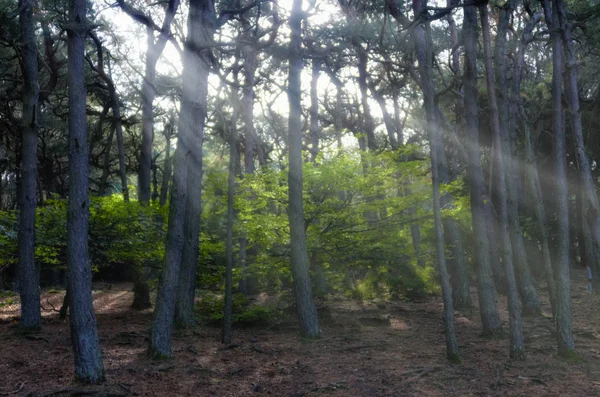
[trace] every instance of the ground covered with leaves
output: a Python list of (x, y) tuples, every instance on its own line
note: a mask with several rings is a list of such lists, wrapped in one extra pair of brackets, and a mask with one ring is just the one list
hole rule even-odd
[[(527, 360), (521, 363), (508, 359), (508, 338), (486, 339), (479, 335), (480, 326), (477, 307), (470, 312), (456, 312), (457, 331), (463, 363), (453, 364), (446, 361), (440, 298), (432, 297), (419, 302), (394, 302), (362, 303), (345, 299), (329, 299), (321, 305), (322, 339), (304, 340), (294, 322), (280, 321), (260, 327), (236, 329), (234, 343), (227, 346), (220, 344), (220, 329), (201, 325), (192, 330), (177, 331), (173, 340), (174, 360), (152, 362), (146, 357), (147, 337), (152, 311), (137, 312), (129, 309), (133, 296), (129, 285), (100, 286), (93, 292), (106, 372), (106, 384), (92, 387), (74, 384), (68, 321), (61, 321), (50, 305), (59, 306), (63, 296), (63, 291), (45, 291), (42, 301), (46, 309), (41, 333), (33, 335), (20, 335), (16, 326), (19, 298), (4, 296), (0, 299), (0, 396), (55, 396), (78, 395), (114, 396), (308, 396), (315, 395), (350, 396), (522, 396), (579, 396), (600, 395), (600, 298), (586, 292), (584, 274), (577, 274), (573, 287), (576, 344), (580, 357), (566, 361), (557, 357), (549, 305), (545, 303), (546, 316), (525, 319)], [(505, 300), (501, 296), (500, 301), (506, 326)]]

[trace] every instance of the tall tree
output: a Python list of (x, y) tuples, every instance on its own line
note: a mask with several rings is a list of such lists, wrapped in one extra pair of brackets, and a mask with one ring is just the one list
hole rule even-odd
[(500, 116), (497, 102), (493, 60), (488, 13), (488, 3), (483, 3), (479, 8), (481, 20), (484, 52), (486, 81), (492, 131), (495, 143), (495, 155), (497, 163), (498, 198), (499, 218), (502, 242), (503, 262), (505, 270), (507, 285), (509, 316), (510, 358), (524, 360), (524, 344), (522, 330), (521, 303), (515, 277), (515, 272), (513, 262), (513, 249), (511, 235), (511, 228), (515, 226), (515, 222), (511, 222), (509, 211), (510, 202), (512, 198), (508, 192), (507, 185), (511, 184), (504, 172), (511, 169), (511, 156), (509, 140), (502, 136), (500, 124)]
[(67, 264), (69, 271), (70, 321), (71, 335), (75, 364), (75, 375), (78, 380), (88, 383), (98, 383), (104, 380), (104, 371), (92, 300), (91, 284), (92, 274), (88, 253), (89, 206), (88, 187), (88, 156), (86, 106), (86, 90), (84, 65), (85, 53), (85, 41), (90, 25), (86, 17), (86, 0), (69, 0), (69, 22), (67, 26), (68, 40), (68, 110), (69, 148), (69, 190), (67, 228)]
[(477, 0), (471, 0), (464, 6), (463, 38), (465, 50), (464, 59), (464, 74), (463, 78), (464, 90), (465, 129), (470, 142), (467, 146), (468, 161), (467, 166), (467, 175), (469, 184), (472, 220), (475, 247), (475, 257), (477, 264), (479, 286), (478, 290), (480, 311), (484, 335), (496, 335), (501, 333), (501, 325), (496, 303), (495, 291), (490, 262), (490, 255), (486, 216), (486, 211), (489, 211), (489, 198), (485, 195), (484, 178), (481, 163), (479, 141), (478, 107), (477, 70), (476, 64), (477, 54), (478, 26), (477, 21)]
[[(190, 181), (189, 175), (201, 175), (201, 157), (203, 129), (205, 121), (210, 52), (216, 21), (214, 2), (210, 0), (191, 0), (189, 5), (188, 28), (183, 61), (182, 94), (178, 133), (178, 144), (175, 155), (175, 160), (164, 266), (160, 281), (152, 324), (149, 355), (158, 358), (171, 356), (171, 337), (177, 299), (183, 305), (193, 305), (196, 263), (189, 261), (183, 263), (183, 254), (185, 243), (194, 244), (189, 239), (194, 232), (184, 225), (190, 221), (198, 224), (195, 239), (198, 244), (199, 219), (189, 219), (190, 209), (194, 212), (193, 216), (199, 218), (200, 193), (199, 191), (200, 181), (195, 181), (191, 189), (187, 185)], [(187, 317), (190, 311), (180, 307), (178, 321), (195, 321)], [(180, 273), (181, 265), (186, 268)], [(190, 276), (194, 280), (186, 280)], [(193, 193), (194, 197), (188, 198)]]
[(426, 16), (427, 0), (414, 0), (413, 5), (414, 15), (420, 20), (413, 33), (416, 55), (418, 62), (427, 121), (427, 127), (431, 149), (431, 156), (433, 196), (434, 225), (438, 267), (444, 305), (444, 311), (443, 315), (446, 339), (447, 355), (450, 360), (460, 361), (458, 345), (456, 338), (454, 320), (454, 312), (450, 282), (446, 264), (443, 230), (440, 201), (440, 155), (444, 149), (440, 132), (440, 128), (435, 105), (435, 88), (431, 69), (432, 69), (433, 54), (432, 49), (433, 44), (428, 33), (429, 24), (422, 19)]
[(293, 0), (290, 21), (291, 38), (289, 48), (288, 98), (290, 107), (289, 116), (289, 170), (288, 174), (289, 202), (289, 207), (288, 211), (290, 227), (291, 261), (292, 273), (294, 281), (297, 311), (302, 331), (306, 337), (320, 337), (320, 331), (316, 308), (313, 300), (310, 274), (308, 268), (308, 259), (306, 245), (306, 235), (303, 203), (302, 142), (301, 74), (303, 63), (300, 48), (302, 39), (301, 35), (301, 25), (304, 14), (302, 7), (302, 0)]
[(18, 269), (21, 304), (21, 311), (20, 326), (25, 330), (35, 330), (40, 328), (41, 324), (39, 284), (39, 272), (35, 262), (35, 228), (37, 196), (36, 192), (38, 128), (38, 98), (39, 94), (37, 50), (35, 32), (34, 7), (32, 0), (22, 0), (19, 9), (19, 16), (21, 28), (23, 88), (23, 107), (21, 128), (22, 144), (21, 174), (20, 181), (18, 245), (19, 260)]

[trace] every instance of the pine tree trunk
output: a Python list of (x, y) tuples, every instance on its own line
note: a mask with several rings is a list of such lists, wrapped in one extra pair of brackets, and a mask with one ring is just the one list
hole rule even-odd
[(20, 2), (19, 17), (21, 27), (22, 39), (23, 107), (21, 128), (22, 146), (21, 173), (19, 195), (18, 264), (18, 274), (20, 286), (21, 314), (19, 325), (24, 331), (32, 331), (39, 330), (41, 325), (39, 282), (39, 271), (35, 263), (35, 229), (36, 211), (37, 143), (38, 126), (37, 122), (39, 89), (38, 80), (38, 73), (37, 50), (35, 33), (34, 6), (32, 0), (24, 0)]
[[(225, 287), (225, 295), (222, 343), (229, 344), (232, 340), (232, 318), (233, 284), (234, 251), (233, 239), (234, 215), (235, 179), (238, 153), (237, 146), (237, 129), (238, 113), (236, 104), (237, 98), (237, 88), (232, 87), (232, 92), (231, 97), (233, 108), (231, 119), (229, 144), (230, 146), (230, 154), (228, 172), (227, 212), (226, 258)], [(234, 72), (234, 79), (237, 83), (237, 69)]]
[[(440, 181), (439, 177), (440, 167), (440, 154), (444, 151), (443, 147), (438, 118), (436, 113), (435, 98), (435, 89), (431, 72), (433, 56), (431, 39), (428, 35), (429, 24), (418, 25), (413, 33), (416, 55), (418, 62), (427, 120), (427, 127), (431, 150), (431, 160), (435, 240), (439, 275), (444, 305), (443, 316), (446, 340), (447, 356), (452, 361), (461, 361), (455, 331), (453, 302), (449, 276), (446, 265), (444, 239), (440, 200)], [(427, 8), (427, 0), (414, 0), (413, 7), (415, 15), (419, 15)]]
[(498, 176), (497, 180), (499, 220), (500, 222), (503, 253), (503, 260), (506, 276), (509, 314), (510, 358), (520, 360), (525, 360), (523, 332), (522, 334), (522, 311), (513, 263), (513, 251), (511, 235), (511, 229), (516, 224), (510, 220), (509, 208), (512, 204), (508, 186), (511, 182), (504, 172), (510, 168), (511, 156), (509, 141), (503, 138), (500, 123), (500, 114), (497, 102), (490, 33), (487, 3), (479, 6), (482, 27), (487, 91), (490, 110), (492, 132), (495, 141), (496, 159), (498, 166)]
[(145, 204), (149, 203), (151, 194), (150, 183), (152, 163), (152, 150), (154, 135), (154, 121), (153, 102), (156, 95), (155, 85), (156, 75), (156, 65), (166, 45), (170, 32), (170, 28), (179, 4), (180, 0), (170, 0), (166, 10), (160, 35), (156, 41), (154, 37), (154, 29), (148, 26), (146, 30), (147, 38), (147, 51), (146, 55), (144, 77), (142, 83), (141, 98), (142, 96), (142, 144), (141, 144), (138, 187), (138, 194), (140, 203)]
[[(207, 40), (211, 40), (214, 32), (216, 18), (213, 0), (190, 0), (188, 27), (188, 35), (184, 54), (182, 79), (183, 87), (178, 133), (178, 143), (174, 161), (174, 172), (171, 190), (170, 212), (163, 271), (159, 284), (155, 309), (152, 324), (149, 352), (151, 357), (160, 358), (172, 356), (171, 345), (172, 333), (178, 289), (183, 291), (185, 304), (194, 306), (188, 293), (195, 284), (195, 271), (197, 262), (189, 261), (182, 263), (184, 246), (184, 241), (191, 235), (189, 226), (185, 226), (189, 212), (187, 203), (190, 199), (186, 196), (193, 193), (198, 206), (200, 202), (199, 189), (188, 189), (187, 185), (189, 169), (197, 167), (191, 171), (196, 175), (201, 175), (201, 154), (203, 130), (206, 112), (208, 68)], [(188, 279), (181, 283), (180, 272), (188, 276), (193, 273), (193, 280)], [(181, 266), (189, 266), (186, 271), (181, 272)]]
[(319, 153), (319, 131), (318, 114), (319, 108), (317, 87), (320, 74), (320, 67), (317, 60), (313, 59), (312, 62), (311, 76), (310, 91), (310, 133), (310, 160), (312, 163), (316, 163), (316, 159)]
[(302, 60), (300, 49), (302, 39), (301, 34), (301, 22), (303, 17), (302, 0), (293, 0), (293, 4), (290, 19), (291, 40), (289, 50), (289, 65), (288, 96), (290, 108), (289, 117), (289, 171), (288, 175), (289, 195), (289, 213), (291, 256), (291, 264), (296, 296), (296, 302), (300, 324), (303, 334), (307, 337), (315, 338), (320, 336), (319, 322), (312, 294), (311, 280), (308, 267), (303, 200), (302, 147), (301, 104), (301, 84)]
[(486, 216), (486, 211), (491, 214), (489, 199), (485, 193), (483, 172), (481, 166), (479, 142), (477, 73), (476, 63), (477, 53), (477, 10), (474, 2), (470, 2), (464, 9), (463, 38), (465, 47), (464, 76), (464, 90), (465, 127), (470, 143), (467, 147), (468, 160), (467, 171), (469, 186), (476, 261), (478, 269), (478, 279), (479, 287), (478, 291), (480, 311), (484, 335), (492, 336), (500, 334), (502, 330), (496, 304), (496, 297), (492, 275)]
[(515, 139), (516, 135), (515, 118), (519, 114), (509, 100), (510, 90), (508, 79), (508, 73), (506, 49), (506, 42), (509, 29), (509, 24), (514, 7), (514, 0), (510, 0), (499, 10), (498, 33), (496, 41), (496, 56), (495, 73), (497, 80), (499, 123), (502, 144), (507, 145), (510, 151), (511, 161), (504, 159), (504, 170), (506, 178), (508, 221), (509, 221), (513, 252), (513, 260), (524, 311), (529, 314), (540, 314), (541, 308), (534, 282), (528, 263), (518, 211), (518, 188), (521, 184), (520, 169), (512, 164), (517, 164), (517, 160), (512, 158), (512, 154), (516, 152), (516, 143)]
[(561, 0), (555, 0), (551, 9), (550, 0), (543, 0), (543, 4), (546, 22), (551, 33), (553, 54), (552, 92), (554, 161), (555, 169), (554, 174), (555, 186), (554, 199), (556, 204), (557, 222), (557, 234), (554, 267), (556, 271), (556, 321), (558, 350), (560, 355), (569, 355), (574, 353), (575, 347), (572, 328), (570, 285), (569, 252), (569, 210), (568, 187), (566, 167), (566, 154), (565, 131), (562, 103), (563, 45), (561, 38), (559, 8)]
[(77, 380), (87, 383), (101, 383), (104, 379), (104, 371), (92, 300), (92, 273), (88, 253), (89, 204), (88, 191), (88, 158), (85, 73), (84, 64), (85, 42), (89, 26), (86, 17), (86, 0), (69, 0), (68, 47), (68, 96), (69, 114), (68, 118), (69, 140), (69, 185), (67, 231), (67, 265), (69, 270), (70, 314), (71, 339), (75, 364), (75, 376)]

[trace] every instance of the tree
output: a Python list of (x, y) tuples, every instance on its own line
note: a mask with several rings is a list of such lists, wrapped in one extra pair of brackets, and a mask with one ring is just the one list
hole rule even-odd
[(573, 354), (575, 348), (572, 329), (570, 285), (569, 262), (569, 218), (568, 189), (566, 169), (566, 155), (565, 132), (562, 103), (563, 61), (564, 43), (561, 36), (561, 29), (565, 27), (561, 23), (560, 9), (562, 1), (558, 0), (553, 1), (551, 7), (550, 0), (544, 0), (543, 4), (546, 23), (551, 33), (553, 66), (552, 71), (552, 107), (553, 113), (552, 126), (553, 130), (555, 195), (557, 219), (557, 244), (555, 257), (556, 297), (556, 321), (558, 350), (560, 355), (568, 355)]
[(494, 135), (495, 153), (497, 163), (498, 199), (499, 217), (502, 241), (503, 262), (505, 267), (507, 286), (509, 313), (510, 345), (510, 357), (521, 361), (525, 358), (524, 353), (522, 329), (521, 305), (515, 277), (515, 271), (513, 265), (513, 249), (511, 237), (511, 228), (516, 227), (515, 222), (511, 222), (508, 208), (511, 198), (507, 192), (508, 186), (512, 182), (507, 180), (504, 170), (510, 170), (511, 157), (509, 141), (502, 136), (500, 124), (500, 118), (497, 101), (491, 44), (489, 20), (488, 15), (487, 2), (479, 6), (481, 21), (485, 62), (486, 82), (492, 130)]
[(290, 227), (291, 264), (295, 290), (297, 311), (302, 331), (305, 336), (315, 338), (320, 336), (320, 331), (316, 308), (313, 300), (310, 274), (308, 268), (308, 259), (306, 245), (305, 223), (302, 193), (303, 185), (302, 162), (301, 93), (301, 83), (302, 59), (300, 51), (301, 37), (301, 24), (303, 17), (302, 0), (294, 0), (290, 17), (291, 40), (289, 46), (289, 52), (288, 97), (290, 109), (289, 116), (289, 170), (288, 174), (289, 200), (289, 207), (288, 212)]
[(68, 99), (69, 111), (68, 115), (69, 139), (69, 189), (67, 235), (67, 264), (69, 271), (70, 319), (71, 335), (75, 364), (75, 375), (78, 380), (88, 383), (101, 383), (104, 379), (104, 370), (92, 301), (91, 284), (91, 269), (88, 254), (89, 203), (88, 190), (88, 155), (86, 105), (86, 92), (84, 62), (85, 56), (85, 40), (90, 26), (86, 16), (86, 0), (69, 0), (69, 22), (67, 26), (68, 40)]
[[(446, 339), (447, 356), (452, 361), (461, 361), (454, 326), (454, 312), (449, 275), (446, 266), (445, 251), (440, 200), (440, 156), (443, 150), (443, 146), (435, 104), (435, 89), (431, 72), (431, 62), (433, 58), (431, 40), (427, 40), (429, 24), (420, 20), (413, 33), (416, 55), (418, 62), (427, 120), (427, 127), (431, 149), (431, 167), (433, 191), (433, 202), (435, 237), (439, 275), (444, 303), (444, 324)], [(423, 18), (426, 14), (427, 0), (413, 1), (413, 9), (417, 18)]]
[(39, 91), (37, 49), (35, 33), (34, 8), (32, 0), (25, 0), (20, 3), (19, 16), (21, 28), (22, 52), (23, 91), (22, 139), (22, 154), (19, 199), (19, 231), (18, 235), (19, 257), (19, 283), (21, 302), (21, 313), (20, 326), (27, 331), (40, 329), (41, 324), (39, 282), (39, 271), (35, 263), (35, 227), (37, 195), (36, 191), (37, 169), (38, 100)]
[(470, 198), (475, 249), (475, 257), (477, 264), (479, 288), (478, 292), (483, 331), (484, 335), (496, 335), (501, 333), (501, 324), (496, 305), (495, 292), (490, 263), (490, 255), (486, 216), (486, 212), (490, 211), (489, 199), (485, 193), (479, 146), (477, 70), (476, 64), (477, 50), (477, 2), (473, 0), (466, 3), (464, 9), (463, 38), (465, 50), (464, 61), (464, 74), (463, 78), (464, 92), (465, 127), (470, 143), (467, 147), (468, 160), (467, 167), (468, 180), (470, 191)]

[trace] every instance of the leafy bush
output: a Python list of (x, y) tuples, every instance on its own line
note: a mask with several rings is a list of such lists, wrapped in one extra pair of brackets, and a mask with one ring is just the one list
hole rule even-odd
[[(268, 324), (277, 319), (280, 315), (279, 311), (273, 307), (264, 306), (249, 302), (247, 298), (241, 294), (236, 294), (233, 296), (232, 309), (232, 320), (234, 324), (246, 326), (255, 326)], [(201, 321), (214, 325), (221, 325), (224, 317), (224, 296), (211, 292), (206, 292), (196, 307), (196, 312)]]

